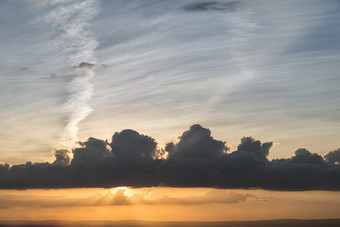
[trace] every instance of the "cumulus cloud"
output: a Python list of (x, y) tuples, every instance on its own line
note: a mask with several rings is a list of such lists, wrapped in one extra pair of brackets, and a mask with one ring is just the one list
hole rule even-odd
[(225, 142), (215, 140), (211, 137), (211, 133), (209, 129), (204, 128), (199, 125), (192, 125), (188, 131), (184, 132), (182, 136), (181, 135), (180, 140), (177, 144), (171, 143), (166, 144), (166, 150), (169, 154), (169, 157), (175, 159), (185, 159), (192, 158), (209, 159), (218, 157), (222, 155), (226, 150)]
[(325, 155), (325, 159), (330, 163), (334, 164), (336, 163), (340, 163), (340, 147), (339, 149), (332, 151)]
[(68, 153), (71, 153), (67, 150), (54, 150), (53, 153), (56, 159), (53, 163), (55, 165), (66, 165), (70, 164), (71, 158), (70, 159), (70, 154)]
[(201, 187), (224, 188), (258, 188), (274, 190), (340, 190), (340, 167), (337, 163), (339, 150), (328, 153), (324, 158), (305, 149), (298, 149), (291, 158), (269, 160), (268, 156), (273, 143), (268, 141), (264, 143), (251, 137), (244, 137), (235, 151), (228, 151), (228, 147), (225, 142), (214, 139), (211, 135), (210, 130), (199, 125), (193, 125), (179, 137), (178, 142), (168, 143), (162, 152), (167, 154), (164, 159), (156, 157), (161, 152), (157, 148), (157, 142), (152, 138), (132, 130), (124, 130), (113, 135), (111, 142), (90, 137), (86, 142), (80, 142), (78, 147), (72, 150), (73, 158), (69, 165), (68, 151), (62, 150), (55, 151), (56, 160), (52, 163), (28, 163), (20, 165), (0, 165), (0, 188), (65, 188), (88, 187), (101, 187), (105, 188), (121, 186), (140, 187), (165, 186), (174, 187)]
[(113, 135), (111, 144), (109, 144), (112, 149), (112, 153), (119, 159), (124, 159), (133, 160), (141, 158), (146, 159), (152, 159), (154, 156), (156, 151), (157, 145), (156, 141), (152, 138), (144, 135), (140, 135), (138, 132), (131, 130), (124, 130), (119, 133), (117, 132)]
[(112, 154), (108, 147), (106, 142), (95, 138), (90, 137), (87, 141), (78, 143), (81, 147), (73, 149), (73, 154), (72, 165), (94, 165), (99, 162), (111, 156)]

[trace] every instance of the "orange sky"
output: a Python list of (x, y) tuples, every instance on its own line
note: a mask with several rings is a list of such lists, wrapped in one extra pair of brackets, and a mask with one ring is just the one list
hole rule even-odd
[(121, 220), (194, 221), (250, 220), (300, 218), (305, 219), (318, 218), (339, 218), (340, 200), (340, 192), (323, 191), (285, 192), (258, 190), (222, 190), (203, 188), (146, 188), (138, 189), (117, 188), (113, 189), (84, 189), (32, 190), (0, 190), (0, 220)]

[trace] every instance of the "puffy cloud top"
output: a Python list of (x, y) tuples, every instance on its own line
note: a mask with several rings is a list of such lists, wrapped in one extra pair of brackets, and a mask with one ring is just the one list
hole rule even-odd
[(184, 132), (180, 138), (180, 141), (176, 144), (172, 143), (168, 143), (166, 147), (166, 151), (169, 152), (169, 158), (180, 159), (198, 158), (203, 159), (208, 159), (215, 158), (221, 156), (226, 151), (225, 142), (219, 141), (212, 138), (210, 130), (203, 127), (197, 124), (196, 125), (192, 125), (188, 131)]
[(332, 151), (325, 155), (325, 159), (330, 163), (334, 164), (335, 163), (340, 163), (340, 147), (339, 149)]
[(129, 159), (136, 159), (140, 158), (151, 159), (154, 157), (156, 151), (157, 145), (156, 141), (152, 138), (144, 135), (140, 135), (138, 132), (131, 130), (124, 130), (120, 133), (116, 132), (113, 136), (110, 145), (112, 149), (112, 153), (118, 158)]
[(85, 142), (80, 142), (81, 147), (80, 148), (76, 148), (72, 151), (74, 156), (71, 163), (72, 165), (83, 164), (95, 164), (106, 158), (110, 157), (112, 154), (108, 147), (106, 142), (92, 137), (91, 137)]
[[(56, 160), (52, 163), (29, 163), (11, 166), (7, 164), (0, 165), (0, 188), (63, 188), (86, 187), (113, 187), (120, 186), (143, 187), (161, 186), (192, 187), (237, 188), (258, 188), (274, 190), (340, 190), (340, 180), (339, 149), (328, 153), (324, 158), (303, 148), (295, 151), (295, 155), (291, 158), (268, 160), (268, 156), (273, 143), (268, 141), (264, 143), (251, 137), (243, 137), (240, 144), (235, 151), (227, 153), (227, 147), (225, 142), (214, 139), (211, 135), (210, 130), (199, 125), (193, 125), (180, 136), (177, 143), (171, 142), (167, 144), (164, 151), (158, 150), (156, 141), (152, 138), (132, 130), (124, 130), (113, 135), (111, 142), (90, 137), (87, 141), (79, 143), (79, 147), (72, 150), (73, 158), (70, 163), (69, 150), (58, 150), (54, 152)], [(157, 158), (157, 154), (167, 152), (167, 158), (163, 159)]]

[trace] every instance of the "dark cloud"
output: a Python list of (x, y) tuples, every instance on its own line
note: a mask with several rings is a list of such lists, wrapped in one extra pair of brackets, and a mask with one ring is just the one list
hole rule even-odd
[(69, 165), (71, 160), (69, 153), (71, 153), (67, 150), (55, 150), (53, 153), (56, 159), (53, 163), (55, 165)]
[(132, 159), (137, 159), (141, 158), (148, 159), (152, 159), (155, 155), (157, 147), (156, 141), (152, 138), (144, 135), (140, 135), (138, 132), (131, 130), (124, 130), (120, 133), (116, 132), (113, 136), (110, 145), (112, 149), (112, 153), (118, 158), (131, 160)]
[(220, 2), (216, 1), (213, 1), (209, 2), (204, 2), (192, 3), (184, 6), (183, 9), (187, 11), (234, 11), (239, 7), (240, 3), (239, 1)]
[(176, 144), (172, 143), (168, 143), (165, 149), (169, 154), (169, 158), (179, 159), (180, 160), (193, 158), (208, 159), (215, 158), (223, 155), (226, 150), (225, 142), (215, 140), (211, 137), (211, 133), (209, 129), (204, 128), (199, 125), (192, 125), (188, 131), (184, 132), (182, 136), (180, 137), (180, 141)]
[(79, 143), (81, 147), (79, 148), (75, 148), (73, 151), (73, 158), (71, 164), (74, 165), (94, 165), (107, 158), (111, 156), (112, 156), (112, 154), (108, 146), (107, 142), (91, 137), (85, 142), (81, 142)]
[(307, 150), (305, 149), (299, 149), (295, 151), (295, 156), (291, 159), (292, 163), (298, 163), (302, 164), (307, 163), (319, 165), (323, 165), (321, 164), (325, 161), (324, 160), (321, 156), (317, 154), (313, 154)]
[(238, 147), (237, 151), (240, 152), (249, 152), (255, 154), (258, 158), (263, 159), (267, 159), (265, 158), (269, 155), (269, 151), (273, 144), (272, 142), (269, 142), (261, 144), (261, 142), (257, 140), (257, 142), (254, 138), (250, 137), (244, 137), (241, 139), (241, 143)]
[(75, 68), (91, 68), (96, 66), (97, 65), (92, 63), (86, 62), (83, 62), (79, 63), (80, 64), (73, 67)]
[(339, 149), (332, 151), (325, 155), (325, 159), (330, 163), (334, 164), (336, 163), (340, 163), (340, 147)]
[(86, 69), (86, 68), (88, 69), (96, 67), (97, 68), (107, 68), (107, 65), (105, 64), (97, 64), (86, 62), (82, 62), (77, 65), (74, 65), (73, 67), (74, 69), (79, 68)]
[(251, 137), (244, 137), (235, 151), (229, 152), (225, 142), (214, 139), (211, 135), (210, 130), (199, 125), (193, 125), (180, 136), (177, 143), (172, 142), (167, 144), (164, 150), (158, 150), (156, 141), (152, 138), (132, 130), (124, 130), (113, 135), (111, 142), (90, 137), (87, 141), (79, 143), (79, 147), (73, 150), (73, 158), (71, 162), (68, 151), (58, 150), (54, 152), (56, 159), (53, 163), (28, 163), (20, 165), (0, 165), (0, 188), (63, 188), (86, 187), (102, 187), (106, 188), (120, 186), (143, 187), (159, 186), (180, 187), (246, 188), (258, 188), (274, 190), (340, 190), (340, 179), (339, 150), (328, 153), (324, 158), (305, 149), (298, 149), (292, 158), (268, 160), (268, 156), (273, 143), (269, 142), (263, 143)]

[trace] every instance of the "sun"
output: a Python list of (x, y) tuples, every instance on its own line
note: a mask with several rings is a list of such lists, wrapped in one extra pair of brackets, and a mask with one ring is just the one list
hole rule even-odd
[(117, 193), (115, 192), (122, 190), (120, 191), (124, 191), (124, 195), (128, 196), (129, 197), (133, 194), (129, 188), (127, 187), (115, 187), (117, 188), (113, 188), (112, 191), (113, 193)]

